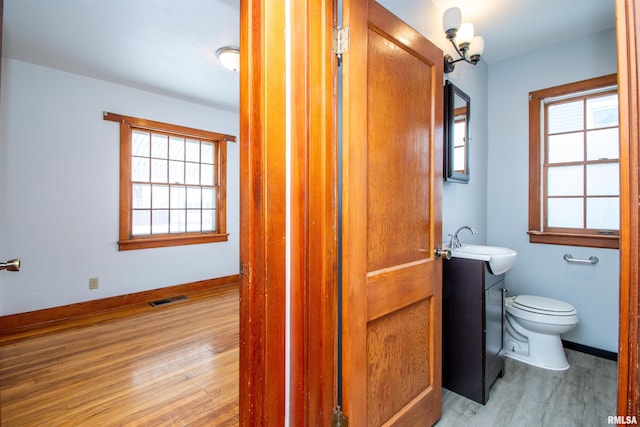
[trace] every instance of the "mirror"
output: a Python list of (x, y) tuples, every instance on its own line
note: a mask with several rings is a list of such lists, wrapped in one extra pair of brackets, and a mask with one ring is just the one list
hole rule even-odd
[(444, 158), (444, 177), (446, 181), (462, 183), (468, 183), (470, 175), (469, 168), (469, 141), (470, 97), (459, 88), (449, 81), (446, 80), (444, 94), (444, 139), (445, 143)]

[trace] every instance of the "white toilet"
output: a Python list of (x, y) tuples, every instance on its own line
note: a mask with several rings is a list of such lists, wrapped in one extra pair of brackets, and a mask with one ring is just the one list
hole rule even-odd
[(561, 340), (560, 335), (569, 331), (575, 327), (579, 321), (577, 310), (572, 305), (559, 300), (543, 297), (528, 295), (521, 295), (505, 298), (505, 305), (506, 315), (505, 319), (504, 350), (506, 356), (538, 367), (553, 370), (565, 370), (569, 367)]

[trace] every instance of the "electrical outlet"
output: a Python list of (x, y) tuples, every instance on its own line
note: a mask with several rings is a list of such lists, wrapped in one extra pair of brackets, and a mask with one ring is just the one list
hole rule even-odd
[(98, 289), (99, 287), (99, 279), (96, 277), (89, 279), (89, 289)]

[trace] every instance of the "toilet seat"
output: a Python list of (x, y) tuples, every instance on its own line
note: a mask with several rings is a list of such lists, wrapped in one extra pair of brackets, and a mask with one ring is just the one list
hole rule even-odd
[(567, 303), (549, 298), (526, 295), (519, 295), (505, 298), (504, 306), (507, 313), (517, 318), (544, 324), (568, 325), (578, 322), (578, 312), (574, 307)]
[(512, 298), (511, 305), (515, 308), (533, 313), (554, 316), (572, 316), (577, 314), (577, 310), (572, 305), (562, 301), (550, 298), (530, 295), (519, 295)]

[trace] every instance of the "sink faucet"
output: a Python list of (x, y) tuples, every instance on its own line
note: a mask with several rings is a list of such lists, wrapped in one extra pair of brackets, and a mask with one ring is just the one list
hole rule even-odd
[(451, 249), (460, 248), (462, 244), (461, 243), (459, 237), (460, 232), (465, 229), (470, 231), (473, 235), (477, 234), (477, 230), (474, 227), (466, 226), (467, 225), (460, 227), (453, 235), (449, 234), (450, 238), (450, 242), (449, 244)]

